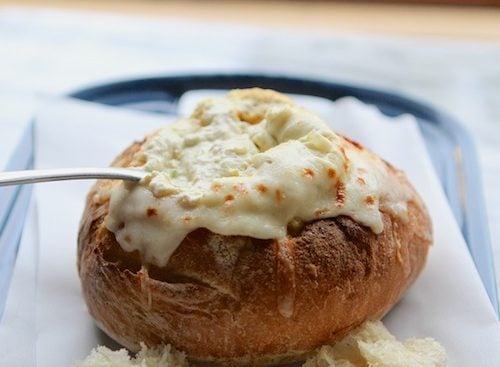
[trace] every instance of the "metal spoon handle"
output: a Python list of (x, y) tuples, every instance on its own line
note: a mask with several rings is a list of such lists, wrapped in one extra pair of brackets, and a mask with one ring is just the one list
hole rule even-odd
[(55, 181), (89, 179), (113, 179), (133, 181), (138, 182), (145, 176), (146, 172), (142, 171), (124, 168), (65, 168), (63, 169), (29, 170), (21, 171), (0, 172), (0, 186), (16, 185)]

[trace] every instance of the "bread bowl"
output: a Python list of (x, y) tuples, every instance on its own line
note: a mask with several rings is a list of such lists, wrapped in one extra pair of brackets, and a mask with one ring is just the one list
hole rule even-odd
[(222, 365), (269, 365), (301, 360), (322, 345), (334, 343), (367, 320), (378, 320), (396, 303), (422, 270), (432, 238), (431, 222), (424, 204), (403, 173), (354, 141), (333, 132), (316, 116), (279, 93), (258, 89), (232, 91), (224, 99), (213, 99), (202, 102), (190, 117), (171, 127), (160, 130), (131, 145), (112, 164), (149, 170), (152, 174), (138, 185), (99, 180), (89, 193), (80, 228), (78, 244), (78, 266), (84, 296), (90, 313), (100, 328), (121, 344), (133, 351), (143, 342), (150, 346), (169, 344), (186, 353), (189, 360)]

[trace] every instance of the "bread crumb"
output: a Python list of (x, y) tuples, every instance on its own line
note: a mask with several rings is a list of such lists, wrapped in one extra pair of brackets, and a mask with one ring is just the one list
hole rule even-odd
[(341, 341), (332, 346), (322, 346), (315, 355), (310, 358), (304, 363), (303, 367), (364, 367), (368, 366), (379, 367), (445, 367), (447, 363), (446, 353), (444, 349), (438, 342), (431, 338), (415, 339), (409, 339), (402, 343), (391, 334), (380, 321), (373, 322), (369, 321), (354, 331)]
[[(304, 367), (438, 367), (447, 367), (447, 359), (445, 350), (438, 342), (431, 338), (416, 339), (412, 338), (402, 342), (398, 341), (385, 327), (380, 321), (368, 321), (333, 346), (327, 345), (323, 346), (301, 366)], [(113, 351), (104, 346), (100, 346), (93, 350), (90, 355), (74, 367), (189, 367), (186, 355), (169, 345), (155, 348), (148, 348), (141, 342), (141, 350), (135, 357), (131, 358), (125, 349)]]
[(75, 365), (75, 367), (189, 367), (185, 354), (168, 345), (154, 348), (149, 348), (141, 342), (141, 350), (135, 357), (131, 358), (126, 349), (121, 349), (117, 351), (113, 351), (106, 347), (102, 346), (96, 347), (85, 360)]

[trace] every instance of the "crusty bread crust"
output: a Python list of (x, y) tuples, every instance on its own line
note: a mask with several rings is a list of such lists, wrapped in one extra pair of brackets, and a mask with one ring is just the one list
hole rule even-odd
[[(78, 265), (84, 296), (91, 314), (101, 329), (130, 350), (137, 350), (141, 341), (149, 345), (170, 344), (185, 352), (191, 360), (227, 365), (265, 365), (300, 360), (322, 345), (334, 342), (367, 320), (379, 319), (397, 302), (422, 269), (432, 240), (431, 222), (424, 205), (416, 193), (409, 203), (407, 221), (383, 212), (384, 231), (378, 235), (348, 217), (343, 216), (311, 222), (286, 240), (261, 240), (239, 236), (222, 236), (200, 228), (187, 236), (170, 259), (166, 267), (160, 268), (142, 263), (139, 254), (124, 252), (103, 222), (108, 212), (108, 199), (96, 199), (96, 195), (115, 183), (99, 180), (89, 193), (80, 228), (78, 246)], [(142, 146), (140, 141), (131, 146), (113, 163), (117, 166), (129, 166), (133, 155)], [(411, 186), (400, 171), (390, 167), (390, 174), (396, 175), (400, 185)]]

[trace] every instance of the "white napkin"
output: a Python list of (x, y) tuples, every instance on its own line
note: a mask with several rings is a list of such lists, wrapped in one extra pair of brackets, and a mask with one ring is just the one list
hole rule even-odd
[[(353, 99), (344, 99), (334, 104), (322, 101), (307, 99), (306, 103), (329, 120), (334, 128), (363, 143), (397, 166), (403, 168), (427, 204), (434, 222), (435, 234), (435, 245), (431, 250), (428, 263), (422, 275), (402, 300), (385, 319), (389, 329), (401, 338), (431, 336), (443, 343), (449, 354), (450, 366), (500, 366), (500, 327), (433, 170), (414, 119), (409, 116), (399, 117), (396, 122), (382, 116), (376, 109), (364, 105)], [(86, 193), (91, 182), (61, 182), (36, 186), (39, 227), (39, 264), (36, 324), (37, 350), (36, 365), (40, 367), (66, 367), (85, 357), (93, 347), (106, 341), (97, 330), (86, 310), (81, 294), (76, 268), (76, 235)], [(169, 122), (167, 118), (68, 100), (60, 100), (48, 105), (38, 116), (36, 128), (36, 155), (38, 168), (107, 165), (124, 147), (152, 130)], [(182, 110), (191, 103), (183, 103)]]

